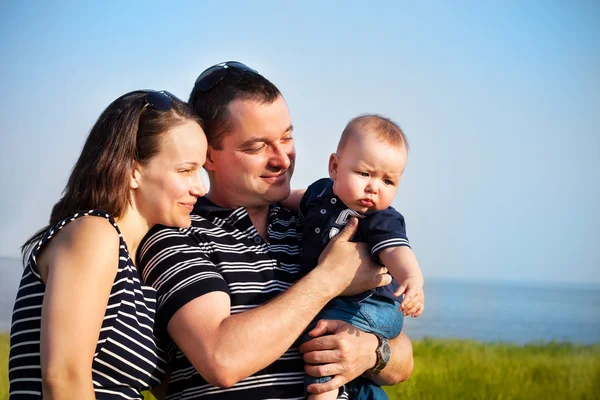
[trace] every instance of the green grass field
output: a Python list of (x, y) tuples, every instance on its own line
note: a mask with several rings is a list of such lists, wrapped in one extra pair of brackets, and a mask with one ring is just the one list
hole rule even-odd
[[(585, 346), (562, 343), (530, 344), (523, 346), (508, 344), (485, 344), (464, 340), (444, 340), (422, 339), (414, 342), (415, 369), (410, 381), (386, 389), (392, 400), (399, 399), (439, 400), (450, 399), (558, 399), (600, 399), (600, 344)], [(0, 400), (8, 400), (8, 378), (7, 371), (9, 339), (7, 335), (0, 335)]]

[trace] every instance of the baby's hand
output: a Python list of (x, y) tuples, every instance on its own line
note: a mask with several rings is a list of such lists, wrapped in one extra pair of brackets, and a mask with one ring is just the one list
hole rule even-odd
[(409, 277), (401, 283), (398, 289), (394, 294), (394, 296), (398, 297), (404, 294), (405, 296), (401, 304), (400, 310), (402, 311), (404, 316), (410, 315), (414, 318), (420, 316), (424, 309), (424, 302), (423, 281), (418, 278)]

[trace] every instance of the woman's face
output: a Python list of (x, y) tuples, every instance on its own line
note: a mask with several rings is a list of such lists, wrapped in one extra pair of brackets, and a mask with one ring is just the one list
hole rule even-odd
[(146, 165), (138, 166), (134, 173), (133, 196), (134, 206), (150, 226), (158, 224), (169, 226), (184, 228), (191, 224), (190, 215), (197, 198), (205, 195), (206, 190), (200, 173), (206, 158), (207, 142), (204, 132), (196, 122), (189, 120), (167, 131), (163, 138), (160, 152), (149, 161)]

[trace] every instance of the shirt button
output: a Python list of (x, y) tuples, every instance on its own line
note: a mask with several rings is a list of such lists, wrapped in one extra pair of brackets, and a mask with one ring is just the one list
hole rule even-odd
[(326, 210), (325, 209), (321, 209), (320, 212), (322, 214), (326, 214)]
[(255, 236), (253, 240), (256, 244), (260, 244), (262, 241), (262, 240), (259, 236)]
[(332, 203), (330, 204), (336, 204), (337, 200), (336, 198), (331, 198), (330, 202)]
[(314, 233), (318, 233), (316, 234), (320, 233), (320, 228), (318, 227), (316, 227), (314, 231), (316, 232)]

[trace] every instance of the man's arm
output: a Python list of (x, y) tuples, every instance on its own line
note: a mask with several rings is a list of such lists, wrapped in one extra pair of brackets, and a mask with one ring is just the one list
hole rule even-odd
[[(365, 333), (343, 321), (321, 320), (310, 334), (316, 338), (303, 344), (299, 350), (304, 353), (304, 360), (307, 364), (306, 372), (313, 376), (327, 376), (334, 375), (333, 379), (325, 383), (310, 385), (307, 389), (312, 393), (323, 393), (334, 389), (356, 378), (375, 365), (376, 361), (375, 351), (378, 345), (378, 341), (375, 335)], [(414, 362), (411, 343), (407, 336), (402, 333), (397, 337), (389, 341), (392, 351), (391, 358), (388, 365), (377, 375), (370, 378), (379, 385), (392, 385), (407, 380), (412, 373)]]
[(370, 378), (379, 385), (393, 385), (408, 380), (412, 373), (414, 366), (414, 362), (412, 345), (408, 336), (402, 333), (399, 336), (388, 341), (392, 349), (391, 353), (392, 355), (388, 365), (377, 375)]
[[(372, 287), (389, 283), (390, 279), (383, 268), (374, 266), (366, 247), (348, 241), (356, 229), (356, 222), (349, 224), (324, 252), (318, 267), (279, 296), (266, 304), (241, 313), (230, 315), (230, 300), (228, 294), (222, 290), (212, 291), (182, 303), (169, 319), (167, 327), (169, 334), (202, 376), (210, 383), (217, 386), (228, 387), (274, 362), (290, 347), (306, 326), (330, 299), (340, 294), (349, 284), (355, 294)], [(155, 280), (160, 282), (170, 278), (173, 274), (167, 271)], [(186, 252), (179, 251), (177, 256), (184, 256)], [(174, 285), (185, 284), (176, 281)]]

